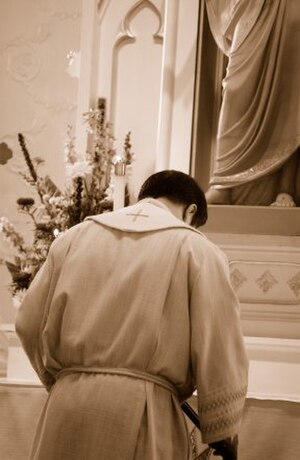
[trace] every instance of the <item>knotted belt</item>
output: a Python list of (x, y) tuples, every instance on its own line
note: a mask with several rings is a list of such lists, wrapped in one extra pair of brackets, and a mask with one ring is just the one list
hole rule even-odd
[(169, 381), (166, 378), (148, 373), (143, 371), (136, 370), (123, 368), (114, 368), (86, 367), (77, 366), (65, 368), (59, 371), (56, 375), (56, 380), (58, 380), (62, 375), (76, 373), (89, 373), (117, 375), (125, 376), (146, 381), (151, 382), (170, 391), (178, 397), (178, 392), (175, 386)]
[[(166, 378), (152, 374), (142, 371), (130, 369), (122, 368), (109, 368), (89, 367), (85, 367), (77, 366), (75, 367), (71, 367), (65, 368), (59, 371), (56, 375), (56, 380), (58, 380), (61, 376), (74, 373), (89, 373), (117, 375), (125, 376), (146, 381), (151, 382), (163, 388), (168, 390), (178, 397), (179, 395), (177, 390), (175, 386), (169, 381)], [(200, 429), (200, 422), (198, 416), (191, 406), (187, 402), (183, 402), (181, 405), (182, 409), (185, 413), (196, 426)]]

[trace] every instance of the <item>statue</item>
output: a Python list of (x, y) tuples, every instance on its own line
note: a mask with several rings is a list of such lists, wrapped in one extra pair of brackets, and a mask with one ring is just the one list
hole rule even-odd
[(300, 206), (299, 103), (299, 43), (300, 3), (296, 0), (274, 0), (270, 2), (259, 0), (252, 2), (245, 0), (206, 0), (208, 17), (212, 33), (219, 47), (228, 58), (226, 73), (222, 83), (222, 99), (218, 123), (214, 169), (206, 196), (208, 202), (212, 204), (234, 204), (260, 206)]

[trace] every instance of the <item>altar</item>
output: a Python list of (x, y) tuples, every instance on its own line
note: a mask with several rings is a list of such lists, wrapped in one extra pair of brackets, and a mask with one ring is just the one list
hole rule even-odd
[[(249, 383), (242, 423), (239, 435), (239, 460), (295, 460), (300, 458), (300, 389), (299, 385), (300, 379), (300, 340), (293, 340), (257, 337), (245, 337), (245, 341), (249, 359)], [(201, 435), (188, 420), (189, 429), (194, 432), (197, 447), (201, 452), (204, 447), (201, 443)], [(196, 411), (197, 405), (195, 394), (189, 402)]]
[[(246, 402), (243, 422), (240, 434), (239, 455), (239, 460), (281, 460), (285, 459), (294, 460), (300, 458), (300, 403), (295, 401), (249, 398)], [(30, 447), (40, 413), (48, 395), (42, 386), (32, 384), (5, 382), (1, 380), (0, 385), (0, 446), (1, 460), (27, 460)], [(194, 399), (189, 402), (195, 406)], [(188, 421), (190, 429), (193, 428)]]
[(47, 393), (41, 385), (22, 382), (15, 382), (4, 379), (1, 379), (0, 384), (0, 456), (1, 460), (27, 460), (30, 448), (31, 442), (33, 438), (37, 422), (44, 403), (47, 397)]
[[(300, 458), (300, 390), (299, 386), (300, 376), (300, 341), (267, 338), (245, 337), (246, 346), (248, 351), (250, 362), (249, 387), (239, 439), (239, 460), (282, 460), (286, 459), (293, 460)], [(42, 408), (47, 398), (47, 393), (37, 379), (30, 380), (22, 379), (20, 374), (14, 379), (5, 377), (0, 379), (0, 460), (26, 460)], [(193, 432), (198, 450), (203, 450), (200, 433), (187, 418), (188, 429)], [(197, 403), (196, 394), (188, 402), (196, 409)]]

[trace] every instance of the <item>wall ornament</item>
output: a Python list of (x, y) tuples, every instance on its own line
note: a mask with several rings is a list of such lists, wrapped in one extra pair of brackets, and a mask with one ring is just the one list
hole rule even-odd
[(163, 23), (160, 11), (156, 7), (151, 1), (147, 0), (140, 0), (129, 9), (126, 15), (121, 22), (120, 29), (117, 35), (115, 42), (115, 47), (125, 40), (133, 41), (135, 40), (135, 36), (132, 32), (130, 27), (130, 23), (134, 16), (140, 12), (143, 9), (147, 7), (152, 10), (158, 19), (158, 26), (156, 30), (153, 35), (154, 41), (161, 42), (163, 41)]

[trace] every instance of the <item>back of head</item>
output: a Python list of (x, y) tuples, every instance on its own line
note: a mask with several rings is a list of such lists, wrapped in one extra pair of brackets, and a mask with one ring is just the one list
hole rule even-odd
[(138, 200), (151, 197), (152, 198), (158, 198), (163, 197), (167, 198), (172, 202), (176, 204), (182, 204), (186, 206), (193, 204), (197, 204), (197, 210), (193, 218), (192, 224), (195, 228), (205, 224), (207, 217), (207, 204), (204, 192), (192, 177), (182, 172), (173, 170), (164, 170), (152, 175), (146, 180), (142, 186), (138, 196)]

